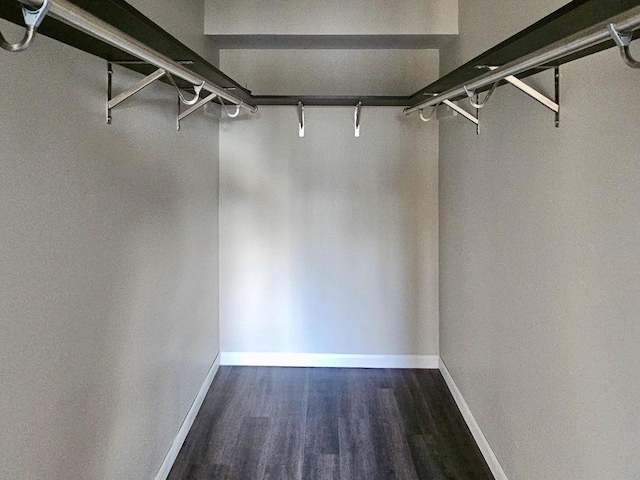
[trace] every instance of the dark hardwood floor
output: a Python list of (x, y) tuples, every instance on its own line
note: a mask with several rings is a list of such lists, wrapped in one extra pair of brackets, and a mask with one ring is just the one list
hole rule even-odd
[(363, 480), (394, 479), (402, 480), (493, 479), (489, 470), (438, 370), (390, 370), (239, 367), (221, 367), (169, 476), (170, 480), (202, 479), (225, 480)]

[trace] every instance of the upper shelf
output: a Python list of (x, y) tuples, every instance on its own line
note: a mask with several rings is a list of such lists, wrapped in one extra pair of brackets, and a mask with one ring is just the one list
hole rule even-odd
[[(484, 73), (474, 67), (478, 65), (500, 66), (564, 39), (569, 36), (640, 5), (640, 0), (575, 0), (526, 29), (503, 42), (433, 83), (410, 96), (350, 96), (346, 97), (326, 96), (254, 96), (246, 89), (176, 39), (123, 0), (71, 0), (74, 4), (138, 40), (157, 52), (174, 60), (191, 62), (188, 69), (221, 88), (232, 90), (234, 95), (247, 104), (260, 105), (295, 105), (300, 101), (308, 105), (354, 105), (359, 102), (366, 106), (414, 106), (425, 100), (424, 93), (440, 93), (473, 80)], [(114, 47), (48, 16), (37, 31), (43, 34), (109, 61), (137, 60)], [(16, 1), (2, 1), (0, 5), (0, 16), (18, 24), (23, 25), (20, 4)], [(613, 40), (555, 61), (553, 67), (613, 46)], [(156, 69), (153, 65), (137, 64), (127, 64), (128, 68), (147, 75)], [(519, 75), (524, 77), (540, 70), (534, 69)]]
[(457, 37), (455, 34), (434, 34), (430, 35), (208, 35), (220, 49), (315, 49), (319, 50), (342, 49), (356, 50), (361, 49), (374, 49), (379, 50), (390, 49), (394, 50), (401, 49), (439, 49)]
[[(189, 69), (223, 88), (233, 89), (233, 94), (249, 103), (251, 93), (210, 63), (187, 47), (124, 0), (71, 0), (71, 2), (95, 16), (133, 37), (162, 54), (174, 60), (191, 62)], [(109, 61), (128, 61), (137, 59), (105, 43), (59, 21), (47, 16), (38, 30), (38, 34), (42, 34)], [(0, 16), (16, 24), (23, 25), (21, 6), (17, 1), (1, 1), (0, 6)], [(126, 67), (146, 75), (154, 71), (156, 67), (142, 64), (128, 64)], [(186, 86), (179, 81), (179, 86)]]
[[(545, 47), (639, 5), (639, 0), (575, 0), (475, 58), (431, 84), (410, 96), (409, 104), (414, 105), (424, 100), (424, 93), (440, 93), (470, 81), (486, 72), (475, 68), (480, 65), (499, 66), (503, 65)], [(614, 41), (609, 41), (553, 62), (549, 67), (557, 66), (614, 46)], [(537, 73), (541, 69), (532, 69), (518, 76), (522, 78)]]

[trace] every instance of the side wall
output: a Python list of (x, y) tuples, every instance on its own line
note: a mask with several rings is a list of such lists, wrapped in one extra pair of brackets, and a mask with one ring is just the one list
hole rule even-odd
[[(113, 126), (105, 126), (106, 62), (40, 36), (28, 51), (13, 55), (0, 51), (0, 172), (0, 299), (0, 478), (67, 480), (153, 479), (218, 352), (218, 121), (198, 114), (183, 122), (183, 131), (175, 132), (176, 95), (167, 85), (152, 85), (115, 110)], [(181, 5), (179, 18), (200, 18), (180, 28), (202, 33), (202, 2)], [(116, 69), (114, 91), (120, 91), (141, 77)], [(157, 2), (139, 1), (133, 4), (159, 22)], [(1, 30), (14, 38), (20, 31), (0, 21)]]
[[(553, 114), (511, 87), (501, 87), (482, 112), (482, 134), (479, 138), (467, 123), (453, 118), (440, 122), (441, 322), (441, 354), (510, 480), (562, 480), (635, 479), (640, 471), (640, 383), (637, 376), (640, 369), (640, 248), (640, 120), (639, 73), (626, 67), (613, 49), (562, 67), (562, 128), (554, 129)], [(460, 39), (442, 52), (442, 68), (447, 71), (562, 6), (564, 1), (514, 2), (506, 0), (460, 1)], [(553, 79), (549, 71), (528, 80), (551, 96)]]

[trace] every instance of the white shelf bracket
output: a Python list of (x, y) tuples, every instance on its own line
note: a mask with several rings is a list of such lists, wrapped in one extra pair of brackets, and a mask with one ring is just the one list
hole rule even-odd
[(442, 103), (450, 108), (477, 126), (479, 125), (479, 119), (475, 116), (456, 104), (450, 100), (443, 100)]

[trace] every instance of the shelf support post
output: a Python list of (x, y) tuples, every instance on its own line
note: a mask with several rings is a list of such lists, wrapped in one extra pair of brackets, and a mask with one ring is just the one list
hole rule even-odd
[(555, 103), (557, 104), (558, 108), (555, 113), (555, 124), (556, 128), (560, 128), (560, 67), (556, 66), (554, 69), (555, 96)]

